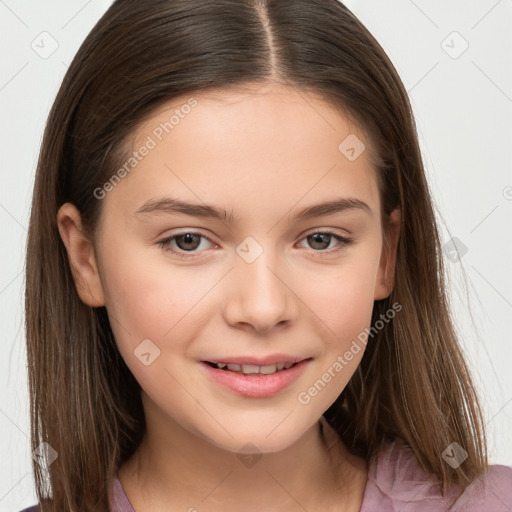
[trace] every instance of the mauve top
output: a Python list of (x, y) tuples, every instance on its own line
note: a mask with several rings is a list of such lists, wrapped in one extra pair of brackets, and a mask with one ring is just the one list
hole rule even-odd
[[(399, 438), (381, 449), (377, 456), (371, 458), (368, 467), (368, 477), (360, 512), (442, 512), (446, 511), (457, 512), (512, 512), (512, 467), (501, 465), (492, 465), (484, 477), (472, 483), (461, 496), (457, 497), (458, 492), (454, 489), (442, 497), (440, 484), (421, 469), (412, 451), (404, 441)], [(119, 480), (115, 479), (112, 491), (112, 512), (135, 512), (126, 495)]]
[[(512, 512), (512, 467), (501, 465), (492, 465), (484, 477), (472, 483), (458, 498), (456, 488), (441, 497), (441, 485), (434, 477), (430, 477), (420, 468), (412, 451), (404, 441), (398, 438), (384, 446), (377, 455), (371, 458), (368, 465), (368, 477), (360, 512), (442, 512), (446, 511), (457, 512)], [(111, 512), (135, 512), (127, 497), (119, 480), (115, 478), (111, 495)], [(39, 512), (38, 507), (32, 507), (21, 512)]]

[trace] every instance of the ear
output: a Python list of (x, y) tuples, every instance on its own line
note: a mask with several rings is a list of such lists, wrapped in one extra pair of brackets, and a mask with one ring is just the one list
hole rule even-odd
[(390, 213), (388, 222), (386, 228), (378, 271), (375, 286), (374, 300), (380, 300), (388, 297), (393, 289), (395, 273), (395, 266), (397, 249), (400, 232), (400, 228), (401, 214), (398, 208)]
[(57, 216), (57, 221), (59, 232), (67, 251), (69, 263), (73, 276), (78, 295), (84, 304), (94, 307), (99, 307), (105, 304), (103, 289), (98, 271), (93, 243), (87, 238), (83, 232), (80, 213), (76, 207), (70, 203), (66, 203), (60, 207)]

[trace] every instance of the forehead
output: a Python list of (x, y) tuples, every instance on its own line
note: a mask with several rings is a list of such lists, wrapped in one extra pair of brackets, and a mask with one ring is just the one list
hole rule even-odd
[[(338, 109), (316, 96), (294, 88), (274, 84), (265, 86), (248, 86), (180, 96), (157, 108), (139, 126), (132, 136), (128, 156), (134, 152), (139, 153), (136, 165), (114, 192), (122, 191), (125, 205), (139, 206), (146, 200), (172, 191), (173, 196), (218, 203), (218, 199), (225, 200), (228, 205), (243, 204), (245, 199), (260, 198), (261, 207), (268, 203), (298, 201), (304, 197), (307, 204), (331, 191), (334, 195), (363, 195), (369, 203), (378, 201), (374, 171), (367, 154), (371, 142)], [(362, 152), (355, 159), (346, 154), (347, 144)], [(141, 150), (147, 148), (141, 158)]]
[[(187, 124), (193, 124), (198, 136), (201, 126), (208, 131), (209, 138), (215, 142), (217, 133), (224, 139), (227, 134), (253, 136), (257, 133), (259, 141), (268, 138), (279, 132), (281, 138), (291, 140), (293, 136), (302, 135), (303, 140), (311, 139), (314, 143), (315, 131), (319, 138), (327, 131), (335, 132), (339, 135), (344, 132), (362, 135), (354, 123), (350, 122), (339, 108), (319, 97), (317, 93), (279, 84), (272, 83), (264, 85), (249, 84), (179, 96), (155, 109), (139, 126), (131, 140), (139, 139), (149, 133), (153, 133), (157, 139), (184, 131), (183, 127), (185, 119), (194, 119)], [(169, 123), (168, 130), (158, 130), (160, 123)], [(244, 133), (232, 132), (235, 128), (244, 128)], [(285, 132), (280, 132), (282, 126), (287, 128)], [(177, 130), (178, 125), (182, 125), (181, 130)]]

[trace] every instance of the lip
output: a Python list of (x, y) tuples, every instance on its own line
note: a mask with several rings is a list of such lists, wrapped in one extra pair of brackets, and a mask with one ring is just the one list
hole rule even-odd
[(289, 362), (296, 363), (309, 358), (301, 355), (279, 354), (274, 354), (262, 358), (247, 356), (235, 357), (227, 356), (224, 358), (217, 358), (205, 359), (203, 362), (231, 364), (263, 366), (271, 365), (279, 363), (285, 363)]
[[(223, 386), (240, 395), (252, 398), (263, 398), (275, 395), (289, 386), (304, 372), (305, 368), (312, 359), (308, 358), (302, 360), (288, 369), (284, 369), (273, 374), (246, 374), (215, 368), (203, 361), (199, 363), (210, 379)], [(243, 361), (255, 360), (250, 358), (243, 358)], [(265, 364), (259, 363), (258, 366), (264, 366)], [(242, 364), (233, 362), (233, 364)]]

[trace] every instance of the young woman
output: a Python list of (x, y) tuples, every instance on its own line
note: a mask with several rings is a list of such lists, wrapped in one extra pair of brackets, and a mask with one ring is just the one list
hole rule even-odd
[(448, 311), (439, 234), (421, 158), (410, 103), (397, 72), (377, 42), (347, 8), (335, 0), (136, 0), (117, 0), (94, 27), (71, 64), (49, 116), (36, 176), (27, 249), (26, 314), (33, 450), (39, 454), (33, 465), (40, 511), (256, 511), (509, 510), (512, 506), (512, 467), (488, 464), (482, 411)]

